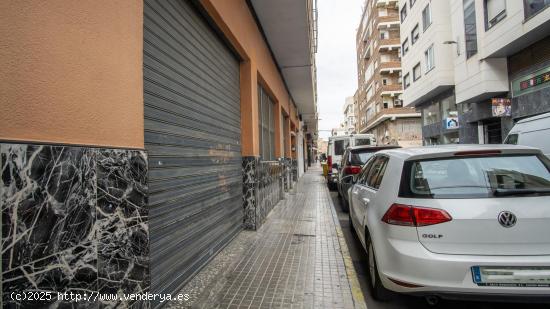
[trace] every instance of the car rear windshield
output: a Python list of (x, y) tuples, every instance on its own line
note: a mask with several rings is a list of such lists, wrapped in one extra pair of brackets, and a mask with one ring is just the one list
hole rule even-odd
[(372, 142), (370, 138), (359, 138), (355, 139), (355, 146), (359, 146), (370, 145), (372, 144)]
[(363, 165), (374, 155), (375, 151), (366, 152), (362, 151), (364, 152), (351, 152), (350, 155), (350, 160), (349, 160), (351, 165)]
[(550, 174), (548, 162), (535, 155), (523, 155), (519, 156), (501, 156), (436, 159), (406, 162), (400, 190), (400, 196), (407, 197), (430, 198), (478, 198), (535, 195), (550, 195)]
[(334, 143), (334, 155), (343, 155), (343, 154), (345, 150), (349, 145), (349, 141), (347, 139), (345, 140), (335, 140)]

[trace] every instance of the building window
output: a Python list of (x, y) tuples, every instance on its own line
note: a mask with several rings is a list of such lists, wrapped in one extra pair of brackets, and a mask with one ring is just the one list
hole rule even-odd
[(550, 0), (524, 0), (524, 11), (525, 19), (527, 19), (537, 14), (541, 11), (550, 6)]
[(407, 89), (410, 85), (410, 77), (408, 72), (403, 78), (403, 81), (404, 89)]
[(274, 121), (275, 105), (273, 101), (262, 86), (258, 85), (259, 118), (260, 151), (260, 155), (263, 160), (275, 160), (275, 128)]
[(439, 103), (440, 102), (436, 102), (436, 103), (429, 105), (422, 109), (422, 113), (423, 123), (424, 126), (430, 125), (438, 123), (442, 120), (440, 112)]
[(384, 31), (383, 31), (381, 32), (380, 33), (380, 39), (387, 39), (387, 35), (388, 33)]
[(382, 79), (382, 81), (383, 85), (387, 85), (388, 84), (388, 80), (386, 79)]
[(411, 32), (411, 43), (414, 44), (419, 38), (419, 26), (417, 23), (416, 25)]
[(484, 0), (485, 20), (485, 24), (486, 30), (490, 29), (493, 26), (506, 17), (506, 0)]
[(428, 3), (422, 12), (423, 30), (424, 32), (430, 26), (432, 22), (432, 18), (431, 11), (430, 3)]
[(421, 78), (421, 69), (420, 62), (418, 63), (413, 68), (413, 80), (416, 81)]
[(410, 7), (412, 8), (416, 1), (417, 0), (410, 0)]
[(402, 24), (405, 19), (407, 15), (407, 5), (405, 2), (405, 4), (401, 10), (400, 13), (401, 18), (401, 22)]
[(477, 32), (476, 27), (475, 4), (475, 0), (463, 0), (464, 19), (465, 33), (466, 58), (469, 58), (477, 53)]
[(408, 51), (409, 50), (409, 46), (408, 39), (407, 40), (406, 38), (402, 44), (402, 56), (406, 56), (405, 55)]
[(432, 44), (425, 52), (425, 53), (426, 73), (433, 69), (435, 65), (434, 60), (434, 45)]

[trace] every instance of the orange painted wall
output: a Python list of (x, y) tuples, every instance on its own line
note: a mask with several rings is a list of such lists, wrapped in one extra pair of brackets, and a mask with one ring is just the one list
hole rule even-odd
[[(244, 60), (241, 64), (241, 106), (242, 152), (243, 156), (259, 156), (259, 150), (257, 90), (251, 89), (256, 87), (256, 83), (260, 81), (272, 95), (274, 100), (280, 105), (280, 109), (291, 116), (290, 120), (297, 128), (298, 124), (297, 116), (276, 65), (249, 9), (245, 0), (200, 0), (203, 6), (233, 46)], [(280, 133), (276, 133), (276, 156), (280, 157), (282, 151)], [(255, 83), (250, 85), (243, 84), (243, 81)], [(255, 70), (258, 76), (248, 76), (253, 74)], [(277, 117), (275, 124), (281, 123)]]
[(18, 1), (0, 1), (0, 134), (0, 140), (45, 142), (137, 148), (143, 148), (143, 77), (142, 73), (143, 11), (143, 1), (79, 0), (22, 0)]

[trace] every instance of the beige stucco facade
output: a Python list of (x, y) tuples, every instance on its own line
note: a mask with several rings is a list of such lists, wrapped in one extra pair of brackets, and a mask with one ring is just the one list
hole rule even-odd
[(1, 93), (0, 100), (0, 140), (122, 147), (129, 148), (143, 148), (143, 77), (142, 73), (143, 19), (143, 1), (109, 1), (27, 0), (23, 1), (2, 1), (0, 5), (0, 76)]

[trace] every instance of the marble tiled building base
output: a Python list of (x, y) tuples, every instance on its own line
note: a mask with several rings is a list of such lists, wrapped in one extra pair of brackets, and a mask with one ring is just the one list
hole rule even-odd
[(294, 176), (293, 168), (295, 160), (282, 158), (278, 161), (263, 161), (256, 157), (248, 156), (250, 157), (243, 157), (242, 165), (243, 183), (243, 197), (244, 219), (243, 225), (245, 229), (257, 230), (260, 227), (271, 210), (279, 201), (285, 197), (285, 193), (292, 189), (294, 184)]
[(256, 230), (260, 227), (271, 210), (284, 196), (284, 181), (283, 176), (284, 166), (277, 161), (262, 161), (256, 157), (243, 157), (242, 171), (243, 173), (243, 197), (244, 219), (243, 225), (245, 229)]
[(147, 202), (147, 160), (145, 151), (65, 146), (0, 143), (1, 166), (0, 203), (2, 214), (2, 287), (4, 308), (59, 308), (63, 307), (94, 308), (119, 306), (128, 307), (148, 307), (148, 303), (89, 302), (71, 303), (54, 299), (47, 301), (14, 302), (9, 296), (12, 292), (42, 291), (47, 292), (71, 292), (90, 295), (94, 293), (138, 293), (148, 291), (150, 283), (149, 270), (149, 240)]

